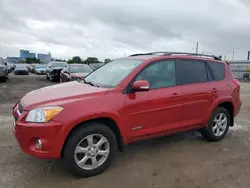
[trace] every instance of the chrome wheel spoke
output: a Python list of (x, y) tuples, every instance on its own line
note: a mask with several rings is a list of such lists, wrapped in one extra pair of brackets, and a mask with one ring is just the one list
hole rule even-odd
[(77, 146), (75, 150), (75, 153), (87, 153), (88, 149), (87, 151), (87, 148), (84, 148), (80, 146)]
[(214, 132), (215, 135), (217, 136), (219, 132), (219, 128), (217, 126)]
[(222, 125), (220, 128), (222, 132), (223, 130), (223, 134), (226, 128), (226, 125)]
[(98, 155), (105, 156), (107, 157), (109, 153), (109, 150), (99, 150), (97, 153)]
[(221, 121), (222, 119), (224, 114), (220, 113), (222, 114), (219, 114), (219, 119), (217, 120)]
[(82, 168), (83, 168), (86, 162), (89, 158), (90, 157), (86, 156), (84, 157), (79, 161), (76, 163)]
[(223, 123), (221, 124), (223, 124), (227, 123), (227, 119), (228, 118), (224, 117), (221, 122)]
[(218, 127), (218, 125), (216, 123), (212, 128), (213, 134)]
[(98, 163), (96, 157), (92, 157), (91, 160), (92, 164), (92, 168), (94, 168), (98, 167)]
[(101, 139), (97, 142), (96, 147), (99, 148), (106, 142), (108, 141), (103, 137), (101, 137)]
[(93, 145), (93, 135), (88, 135), (90, 136), (86, 136), (88, 137), (86, 138), (88, 143), (88, 147), (92, 147)]

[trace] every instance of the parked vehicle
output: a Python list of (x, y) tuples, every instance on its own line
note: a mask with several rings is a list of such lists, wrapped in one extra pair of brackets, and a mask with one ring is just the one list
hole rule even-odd
[(84, 64), (72, 64), (62, 70), (61, 73), (60, 78), (60, 82), (66, 82), (78, 80), (79, 81), (84, 79), (87, 75), (93, 71), (88, 65)]
[(63, 62), (51, 61), (48, 65), (46, 72), (46, 79), (52, 82), (53, 81), (60, 81), (60, 77), (61, 71), (63, 68), (68, 67), (68, 64), (65, 62)]
[(29, 73), (28, 68), (27, 70), (27, 65), (25, 64), (16, 64), (16, 66), (14, 72), (15, 75), (28, 75)]
[(241, 107), (240, 92), (240, 83), (233, 78), (228, 64), (215, 56), (200, 54), (169, 52), (155, 52), (146, 54), (136, 54), (129, 57), (115, 60), (101, 67), (87, 76), (83, 82), (71, 82), (48, 87), (26, 94), (14, 108), (13, 112), (14, 118), (14, 133), (23, 151), (39, 158), (61, 159), (66, 168), (75, 175), (84, 177), (96, 175), (104, 171), (112, 162), (117, 149), (123, 151), (124, 146), (133, 142), (176, 133), (189, 130), (199, 130), (208, 141), (218, 141), (224, 138), (228, 131), (229, 127), (234, 125), (234, 117), (238, 114)]
[(35, 63), (33, 64), (32, 64), (27, 67), (31, 73), (34, 73), (35, 71), (35, 67), (39, 65), (40, 64)]
[(14, 71), (15, 67), (14, 68), (13, 64), (9, 63), (8, 61), (4, 60), (5, 62), (8, 73), (10, 73)]
[(37, 65), (34, 70), (34, 73), (40, 75), (45, 75), (46, 74), (47, 66), (48, 65), (44, 64), (42, 65)]
[(0, 80), (6, 82), (8, 78), (8, 71), (7, 64), (4, 60), (4, 59), (0, 57)]

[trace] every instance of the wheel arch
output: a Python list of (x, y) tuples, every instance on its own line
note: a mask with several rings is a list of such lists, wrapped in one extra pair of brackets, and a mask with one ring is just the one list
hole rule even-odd
[(63, 155), (65, 146), (68, 140), (74, 133), (75, 132), (82, 128), (86, 125), (90, 123), (101, 123), (108, 127), (114, 134), (116, 138), (118, 149), (118, 150), (122, 152), (124, 149), (124, 142), (123, 137), (120, 130), (118, 125), (115, 120), (109, 117), (97, 117), (99, 118), (88, 119), (90, 120), (83, 121), (74, 126), (70, 131), (66, 137), (63, 144), (61, 151), (61, 156)]
[(229, 101), (226, 101), (221, 103), (216, 107), (222, 107), (226, 109), (227, 109), (228, 113), (229, 111), (230, 117), (230, 126), (233, 126), (234, 124), (234, 108), (233, 103)]
[(208, 122), (211, 116), (215, 109), (219, 107), (223, 107), (223, 108), (227, 109), (230, 115), (230, 126), (233, 126), (234, 124), (234, 105), (231, 99), (227, 99), (225, 100), (219, 101), (213, 105), (213, 106), (209, 112), (207, 117), (206, 119), (206, 123)]

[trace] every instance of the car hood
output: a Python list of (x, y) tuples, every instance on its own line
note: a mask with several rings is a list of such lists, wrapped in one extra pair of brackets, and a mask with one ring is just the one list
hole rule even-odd
[(104, 95), (108, 89), (104, 88), (99, 88), (75, 81), (73, 82), (69, 82), (55, 85), (42, 88), (31, 92), (26, 94), (21, 100), (21, 103), (24, 108), (24, 110), (30, 110), (41, 106), (56, 105), (62, 105), (66, 102), (74, 100), (91, 98), (97, 96)]
[(82, 78), (88, 75), (90, 73), (71, 73), (71, 76)]

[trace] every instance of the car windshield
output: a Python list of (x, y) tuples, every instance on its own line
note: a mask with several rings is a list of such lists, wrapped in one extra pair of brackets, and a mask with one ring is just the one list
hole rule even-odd
[(103, 87), (111, 88), (116, 86), (126, 77), (139, 65), (142, 63), (142, 60), (121, 59), (116, 59), (118, 60), (114, 60), (106, 64), (95, 71), (85, 78), (85, 82), (87, 82)]
[(87, 65), (71, 65), (70, 68), (70, 73), (88, 73), (92, 72), (92, 69)]
[(52, 67), (66, 67), (67, 65), (67, 63), (52, 63)]
[(27, 69), (26, 64), (16, 64), (16, 69), (23, 69), (21, 70), (25, 69), (26, 70)]

